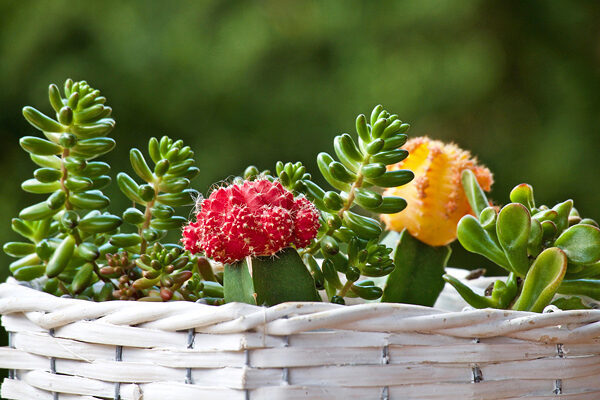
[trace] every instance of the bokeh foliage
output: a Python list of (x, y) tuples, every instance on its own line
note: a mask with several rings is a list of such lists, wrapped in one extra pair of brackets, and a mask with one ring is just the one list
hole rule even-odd
[[(506, 193), (516, 184), (528, 181), (549, 204), (573, 197), (581, 214), (600, 220), (599, 150), (600, 102), (600, 2), (590, 1), (484, 1), (480, 0), (368, 1), (261, 1), (141, 2), (0, 1), (0, 166), (3, 178), (0, 182), (0, 242), (16, 239), (8, 224), (22, 206), (34, 203), (34, 196), (22, 193), (18, 186), (34, 169), (17, 140), (34, 129), (21, 117), (21, 107), (27, 104), (46, 104), (47, 82), (63, 82), (65, 78), (86, 79), (110, 98), (117, 124), (113, 134), (118, 146), (111, 156), (113, 171), (128, 170), (128, 149), (162, 133), (181, 138), (194, 149), (201, 172), (194, 185), (203, 193), (214, 182), (239, 173), (250, 163), (272, 169), (276, 160), (302, 161), (316, 178), (316, 153), (330, 150), (334, 135), (353, 130), (353, 116), (382, 102), (412, 125), (411, 136), (428, 135), (471, 149), (495, 174), (496, 182), (490, 198)], [(470, 268), (487, 265), (483, 259), (456, 250), (449, 265)], [(115, 209), (124, 209), (127, 201), (113, 184), (110, 191)], [(0, 263), (8, 265), (8, 256), (0, 254)], [(0, 280), (6, 276), (6, 269), (0, 269)]]

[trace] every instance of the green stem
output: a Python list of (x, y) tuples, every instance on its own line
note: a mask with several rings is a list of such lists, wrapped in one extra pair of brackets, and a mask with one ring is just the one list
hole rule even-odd
[(143, 236), (143, 230), (147, 229), (150, 225), (151, 220), (152, 216), (151, 210), (155, 203), (157, 199), (159, 191), (159, 186), (162, 179), (158, 178), (155, 182), (152, 183), (154, 190), (154, 196), (152, 200), (146, 204), (144, 216), (145, 219), (143, 225), (138, 229), (138, 233), (142, 239), (140, 246), (140, 254), (145, 254), (146, 252), (148, 243)]
[(341, 297), (344, 297), (350, 289), (352, 286), (353, 282), (349, 281), (346, 281), (346, 282), (342, 288), (340, 290), (337, 295)]

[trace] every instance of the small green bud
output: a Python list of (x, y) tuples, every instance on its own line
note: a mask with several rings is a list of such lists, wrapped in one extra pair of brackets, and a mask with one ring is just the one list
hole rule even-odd
[(249, 165), (245, 170), (243, 175), (244, 179), (248, 180), (252, 180), (256, 178), (259, 174), (259, 171), (257, 167), (253, 165)]
[(139, 186), (139, 195), (144, 201), (148, 202), (153, 200), (155, 195), (155, 193), (154, 188), (150, 185), (146, 184)]
[(65, 125), (69, 125), (72, 123), (73, 119), (73, 112), (71, 108), (67, 106), (63, 106), (60, 110), (58, 114), (58, 119), (61, 124)]
[(71, 230), (75, 228), (76, 228), (79, 223), (79, 216), (75, 211), (70, 210), (66, 211), (65, 211), (61, 218), (61, 223), (66, 229)]
[(166, 159), (163, 159), (157, 162), (155, 167), (154, 172), (156, 176), (161, 177), (166, 174), (170, 166), (170, 162)]

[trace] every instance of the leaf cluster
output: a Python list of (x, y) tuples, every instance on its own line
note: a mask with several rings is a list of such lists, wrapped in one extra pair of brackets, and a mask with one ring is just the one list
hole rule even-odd
[[(120, 217), (108, 212), (109, 198), (101, 191), (111, 183), (109, 163), (94, 160), (115, 148), (115, 141), (108, 136), (115, 124), (105, 98), (84, 81), (74, 82), (68, 79), (62, 93), (54, 83), (49, 88), (49, 101), (56, 115), (50, 117), (32, 107), (25, 107), (22, 112), (28, 122), (43, 133), (43, 138), (28, 135), (20, 140), (20, 145), (40, 168), (35, 170), (33, 178), (23, 182), (22, 189), (28, 192), (46, 195), (46, 200), (25, 208), (12, 221), (12, 229), (23, 237), (25, 241), (5, 243), (4, 252), (18, 259), (9, 265), (16, 279), (31, 282), (50, 293), (103, 301), (113, 299), (145, 299), (166, 301), (174, 298), (201, 299), (204, 295), (204, 278), (214, 282), (207, 286), (220, 286), (206, 261), (188, 254), (177, 244), (162, 245), (158, 242), (165, 237), (168, 231), (180, 229), (187, 219), (175, 214), (178, 207), (192, 205), (198, 193), (190, 187), (190, 182), (198, 173), (191, 148), (166, 136), (159, 139), (151, 138), (148, 144), (148, 153), (153, 164), (152, 169), (139, 149), (130, 150), (130, 162), (135, 173), (143, 182), (139, 183), (124, 171), (117, 175), (118, 187), (133, 204)], [(210, 292), (215, 299), (219, 289)], [(188, 287), (186, 281), (195, 278)]]
[[(402, 186), (414, 178), (412, 171), (399, 169), (391, 170), (386, 167), (399, 162), (408, 157), (408, 151), (398, 148), (406, 142), (409, 124), (402, 122), (396, 114), (391, 114), (378, 105), (371, 113), (370, 119), (361, 114), (356, 119), (357, 140), (345, 133), (334, 138), (334, 151), (337, 159), (324, 151), (317, 156), (317, 164), (322, 175), (335, 190), (324, 190), (314, 182), (301, 163), (276, 163), (277, 176), (284, 186), (297, 193), (304, 193), (320, 210), (321, 229), (312, 244), (301, 252), (305, 262), (311, 271), (318, 289), (325, 289), (329, 300), (343, 304), (343, 296), (358, 297), (373, 300), (381, 297), (383, 291), (370, 280), (358, 281), (362, 277), (381, 277), (389, 274), (395, 267), (390, 257), (391, 249), (379, 243), (383, 230), (379, 221), (363, 214), (390, 214), (402, 211), (407, 206), (404, 198), (393, 196), (381, 196), (382, 188)], [(342, 283), (338, 274), (345, 274), (346, 282)], [(324, 259), (320, 266), (315, 257)]]
[(479, 308), (487, 307), (504, 308), (539, 312), (552, 301), (556, 293), (587, 296), (600, 300), (600, 229), (595, 221), (580, 217), (571, 199), (551, 207), (535, 205), (532, 186), (525, 184), (517, 185), (510, 193), (511, 202), (500, 209), (490, 206), (473, 173), (467, 170), (462, 175), (463, 186), (475, 215), (468, 215), (462, 218), (457, 229), (458, 240), (465, 249), (484, 256), (509, 272), (508, 281), (496, 281), (489, 297), (477, 295), (459, 281), (449, 276), (444, 276), (472, 306)]

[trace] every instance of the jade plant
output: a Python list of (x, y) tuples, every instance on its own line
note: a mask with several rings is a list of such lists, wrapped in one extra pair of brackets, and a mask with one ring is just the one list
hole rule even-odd
[[(518, 185), (510, 193), (510, 203), (501, 208), (492, 207), (471, 171), (465, 171), (462, 176), (463, 185), (475, 215), (468, 215), (462, 218), (457, 229), (458, 240), (466, 250), (482, 255), (506, 270), (509, 274), (506, 280), (496, 280), (487, 297), (477, 294), (462, 282), (448, 275), (443, 278), (455, 287), (465, 300), (474, 308), (510, 308), (516, 310), (540, 312), (554, 300), (554, 305), (564, 308), (584, 308), (586, 296), (600, 301), (600, 230), (596, 221), (580, 217), (571, 200), (564, 201), (551, 208), (543, 205), (536, 206), (532, 187), (527, 184)], [(574, 297), (554, 299), (557, 293)]]

